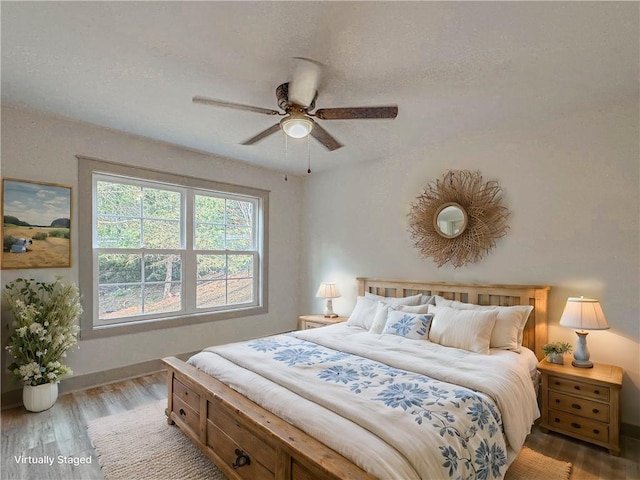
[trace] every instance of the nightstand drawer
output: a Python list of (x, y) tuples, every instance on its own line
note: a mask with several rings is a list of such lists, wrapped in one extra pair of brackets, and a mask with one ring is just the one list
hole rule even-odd
[(605, 443), (609, 441), (609, 425), (579, 417), (575, 415), (552, 410), (549, 413), (549, 423), (552, 428), (561, 430), (592, 439)]
[(301, 328), (306, 329), (319, 328), (325, 326), (326, 326), (326, 324), (313, 322), (309, 321), (304, 321)]
[(550, 408), (567, 412), (583, 417), (608, 423), (609, 421), (609, 405), (581, 398), (557, 392), (549, 391), (549, 402)]
[(609, 388), (573, 380), (568, 378), (564, 378), (556, 376), (549, 376), (549, 388), (555, 390), (600, 400), (608, 402), (610, 398), (610, 392)]

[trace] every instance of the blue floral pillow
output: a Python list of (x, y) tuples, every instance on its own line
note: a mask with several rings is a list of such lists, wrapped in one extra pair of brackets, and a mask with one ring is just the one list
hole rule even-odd
[(387, 319), (383, 334), (391, 334), (413, 339), (418, 339), (427, 340), (430, 326), (434, 314), (417, 314), (400, 311), (390, 310)]

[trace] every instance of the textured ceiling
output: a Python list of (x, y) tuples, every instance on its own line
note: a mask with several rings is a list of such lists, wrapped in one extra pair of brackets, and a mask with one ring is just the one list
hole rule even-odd
[(480, 129), (498, 128), (502, 125), (543, 121), (570, 111), (598, 108), (615, 103), (638, 102), (638, 3), (584, 2), (47, 2), (2, 2), (2, 104), (35, 109), (293, 173), (306, 170), (307, 140), (289, 141), (289, 159), (284, 158), (284, 136), (280, 131), (252, 147), (238, 144), (276, 122), (270, 116), (193, 104), (190, 99), (196, 95), (276, 109), (275, 87), (288, 80), (292, 56), (310, 57), (326, 65), (317, 103), (318, 108), (397, 104), (400, 112), (396, 120), (344, 120), (319, 122), (346, 147), (331, 153), (311, 139), (310, 152), (314, 171), (401, 154), (405, 150), (428, 149), (429, 144)]

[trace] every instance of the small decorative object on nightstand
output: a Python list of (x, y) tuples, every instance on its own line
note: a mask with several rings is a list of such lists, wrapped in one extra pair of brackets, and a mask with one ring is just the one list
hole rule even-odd
[(328, 318), (334, 318), (339, 316), (333, 312), (332, 301), (333, 298), (336, 298), (341, 296), (339, 291), (335, 283), (323, 282), (320, 286), (316, 294), (316, 297), (321, 298), (325, 298), (326, 302), (324, 316)]
[(569, 343), (563, 342), (554, 342), (543, 345), (543, 352), (546, 356), (545, 359), (551, 363), (560, 364), (564, 363), (563, 357), (564, 353), (568, 353), (572, 351), (572, 347)]
[(299, 317), (299, 329), (302, 330), (320, 327), (337, 323), (345, 322), (349, 319), (346, 317), (341, 317), (337, 316), (328, 318), (322, 315), (307, 315)]
[(539, 426), (545, 434), (550, 430), (577, 438), (607, 448), (610, 454), (617, 456), (620, 454), (619, 436), (620, 410), (620, 392), (622, 385), (623, 369), (617, 366), (595, 363), (591, 369), (575, 368), (569, 365), (558, 365), (543, 360), (537, 365), (542, 377), (542, 420)]
[(573, 367), (592, 368), (593, 364), (589, 361), (590, 355), (587, 348), (586, 337), (589, 333), (585, 330), (601, 330), (610, 328), (605, 317), (601, 306), (598, 300), (581, 297), (580, 298), (570, 297), (567, 301), (566, 305), (560, 320), (560, 325), (565, 327), (576, 328), (576, 333), (578, 336), (578, 343), (574, 352), (574, 359), (572, 363)]

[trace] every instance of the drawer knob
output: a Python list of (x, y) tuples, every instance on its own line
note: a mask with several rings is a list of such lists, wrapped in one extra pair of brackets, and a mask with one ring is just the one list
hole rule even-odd
[(555, 401), (555, 402), (559, 404), (560, 402), (560, 400), (556, 398)]
[(579, 410), (581, 409), (581, 406), (578, 404), (574, 403), (570, 406), (573, 408)]
[(576, 390), (580, 390), (580, 386), (579, 385), (575, 385), (574, 388)]
[(555, 420), (555, 422), (560, 422), (560, 419), (556, 417)]
[(243, 451), (239, 449), (235, 449), (235, 453), (237, 457), (233, 464), (232, 465), (233, 469), (237, 469), (241, 467), (250, 465), (251, 461), (249, 456)]
[(185, 416), (186, 414), (186, 413), (184, 409), (180, 408), (179, 410), (179, 414), (182, 416)]
[(597, 429), (594, 429), (593, 432), (594, 434), (598, 434), (601, 432)]
[(572, 427), (577, 429), (581, 428), (581, 425), (577, 423), (573, 422), (571, 424)]
[(595, 408), (591, 411), (595, 414), (599, 413), (599, 409)]
[(594, 390), (594, 394), (599, 395), (600, 393), (600, 391), (598, 390)]
[(555, 381), (555, 385), (560, 385), (560, 382), (559, 381)]

